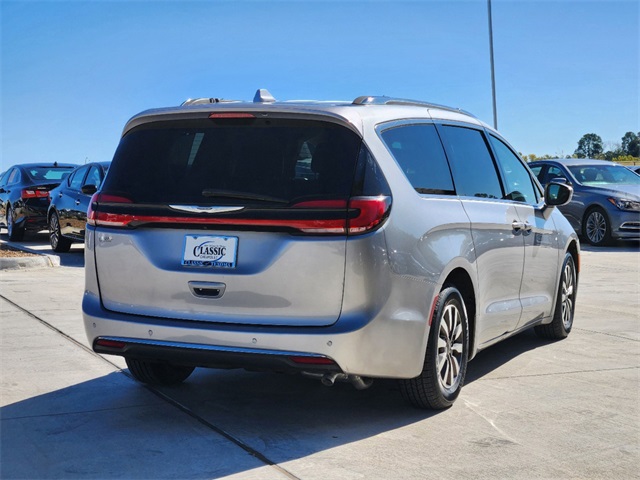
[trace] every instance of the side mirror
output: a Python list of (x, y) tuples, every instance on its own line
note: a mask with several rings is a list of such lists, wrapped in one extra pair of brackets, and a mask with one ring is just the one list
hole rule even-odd
[(96, 185), (86, 184), (81, 187), (81, 192), (84, 194), (88, 195), (92, 195), (97, 192), (98, 188)]
[(561, 183), (554, 178), (551, 182), (546, 185), (544, 193), (544, 201), (546, 206), (560, 206), (565, 205), (571, 201), (573, 194), (573, 188), (565, 183)]

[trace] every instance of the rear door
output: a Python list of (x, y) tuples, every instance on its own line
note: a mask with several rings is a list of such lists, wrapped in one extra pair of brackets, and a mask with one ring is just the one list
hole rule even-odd
[(84, 229), (84, 219), (79, 219), (77, 213), (80, 202), (80, 197), (82, 194), (80, 190), (90, 166), (83, 166), (74, 171), (69, 178), (62, 182), (62, 186), (58, 191), (58, 198), (55, 199), (59, 214), (61, 233), (66, 236), (78, 236), (79, 232)]
[(344, 280), (347, 205), (362, 139), (354, 132), (333, 122), (264, 116), (227, 114), (203, 119), (157, 121), (139, 126), (124, 134), (100, 193), (94, 199), (90, 221), (97, 226), (95, 255), (102, 301), (106, 308), (118, 312), (191, 320), (231, 323), (315, 326), (333, 324), (340, 315)]
[(455, 187), (471, 223), (471, 231), (476, 253), (478, 278), (476, 335), (479, 345), (489, 343), (514, 329), (518, 324), (522, 310), (520, 299), (520, 285), (522, 280), (524, 259), (524, 243), (518, 211), (513, 202), (505, 201), (500, 178), (483, 130), (463, 125), (440, 125), (438, 129), (442, 137), (453, 172)]

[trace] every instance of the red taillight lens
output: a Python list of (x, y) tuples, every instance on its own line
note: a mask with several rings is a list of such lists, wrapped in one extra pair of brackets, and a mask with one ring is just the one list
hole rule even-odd
[[(302, 202), (292, 205), (293, 209), (308, 209), (310, 213), (306, 219), (303, 211), (299, 218), (246, 218), (229, 216), (217, 217), (204, 216), (192, 217), (164, 216), (108, 212), (102, 207), (97, 210), (94, 206), (104, 204), (128, 204), (133, 203), (129, 198), (98, 193), (92, 197), (87, 216), (87, 224), (95, 226), (122, 227), (134, 227), (144, 224), (190, 224), (269, 228), (285, 228), (312, 235), (356, 235), (366, 233), (377, 228), (387, 218), (391, 204), (391, 198), (387, 196), (367, 197), (355, 197), (349, 200), (314, 200)], [(353, 218), (348, 218), (350, 213)]]
[(288, 358), (295, 363), (299, 364), (316, 365), (335, 365), (335, 363), (332, 359), (324, 357), (315, 357), (297, 356), (293, 356)]
[(48, 190), (40, 189), (23, 189), (21, 192), (21, 198), (23, 199), (34, 198), (48, 198), (49, 196), (49, 192)]
[(126, 343), (124, 342), (112, 340), (104, 339), (98, 339), (95, 344), (103, 347), (124, 349), (122, 348), (126, 347)]
[(122, 203), (129, 204), (134, 202), (130, 199), (125, 197), (107, 194), (95, 193), (90, 200), (89, 207), (87, 213), (87, 224), (94, 226), (99, 225), (97, 224), (108, 226), (126, 226), (131, 221), (132, 217), (131, 215), (119, 214), (112, 214), (101, 212), (97, 212), (93, 205), (104, 203)]
[(343, 208), (343, 209), (347, 207), (347, 200), (311, 200), (297, 203), (291, 206), (294, 208)]
[(211, 113), (208, 118), (213, 119), (239, 119), (256, 118), (254, 114), (246, 113), (227, 112), (225, 113)]
[(349, 219), (348, 226), (348, 232), (350, 235), (366, 233), (376, 228), (385, 220), (389, 213), (391, 205), (391, 198), (388, 196), (380, 196), (376, 197), (355, 197), (350, 199), (349, 204), (349, 209), (359, 209), (358, 215), (354, 218)]

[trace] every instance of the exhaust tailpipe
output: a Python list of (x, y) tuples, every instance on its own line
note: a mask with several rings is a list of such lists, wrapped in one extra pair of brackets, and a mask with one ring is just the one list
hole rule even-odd
[(321, 383), (326, 386), (330, 387), (334, 385), (336, 381), (346, 382), (350, 383), (358, 390), (363, 390), (369, 388), (373, 383), (373, 379), (369, 378), (362, 377), (358, 375), (351, 375), (340, 373), (328, 373), (323, 375), (321, 379)]

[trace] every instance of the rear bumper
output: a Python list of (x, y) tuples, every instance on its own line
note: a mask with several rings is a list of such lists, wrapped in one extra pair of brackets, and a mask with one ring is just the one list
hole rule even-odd
[(48, 228), (47, 215), (47, 211), (46, 207), (34, 207), (27, 204), (15, 212), (16, 216), (15, 221), (19, 227), (31, 232), (37, 232)]
[[(276, 351), (175, 342), (147, 340), (117, 337), (99, 337), (94, 341), (93, 348), (97, 353), (117, 355), (134, 358), (152, 360), (160, 359), (176, 365), (216, 368), (242, 368), (259, 371), (271, 371), (293, 373), (303, 371), (326, 373), (332, 372), (341, 373), (340, 368), (330, 359), (324, 356), (313, 355), (296, 352)], [(107, 341), (112, 345), (104, 345)]]
[[(83, 301), (83, 318), (89, 343), (96, 352), (186, 365), (219, 368), (245, 368), (253, 370), (325, 372), (340, 372), (368, 377), (391, 378), (413, 378), (421, 372), (429, 327), (425, 318), (391, 317), (383, 311), (373, 318), (363, 315), (359, 318), (344, 319), (329, 327), (269, 327), (250, 325), (218, 324), (124, 314), (106, 310), (101, 304), (98, 295), (86, 292)], [(329, 359), (336, 363), (317, 364), (295, 361), (291, 357)], [(100, 346), (96, 342), (101, 339), (120, 341), (127, 345), (122, 348)]]

